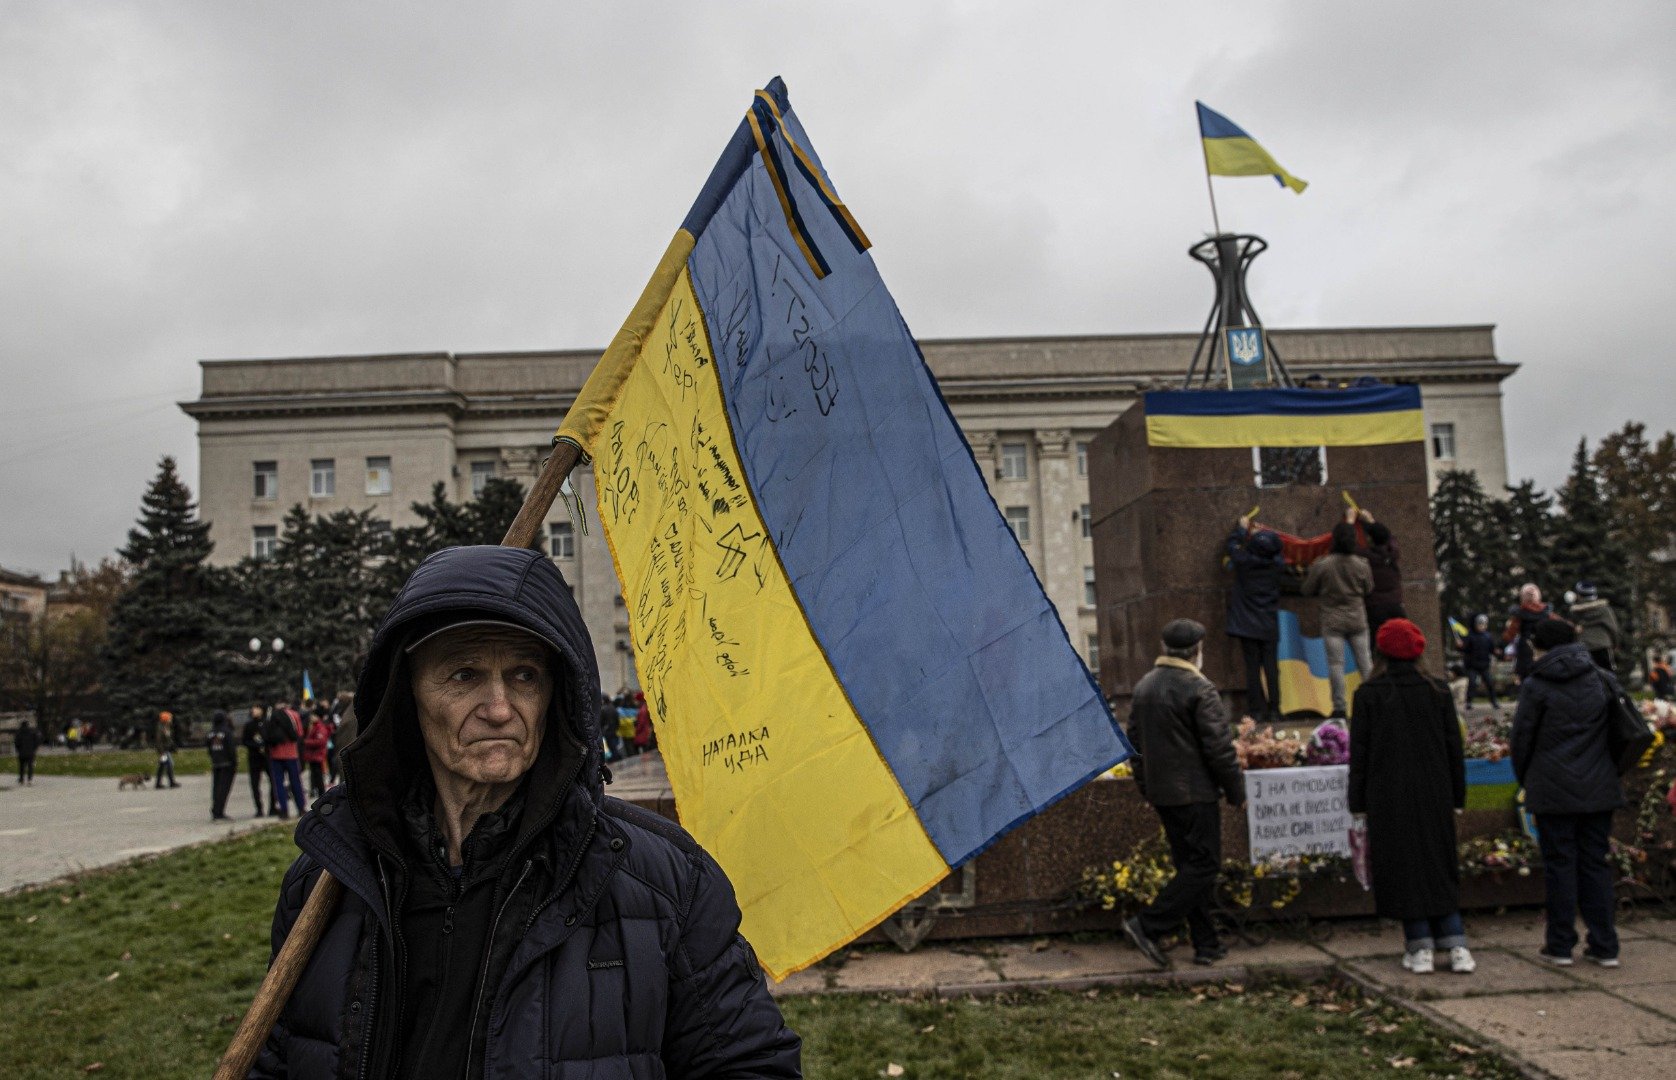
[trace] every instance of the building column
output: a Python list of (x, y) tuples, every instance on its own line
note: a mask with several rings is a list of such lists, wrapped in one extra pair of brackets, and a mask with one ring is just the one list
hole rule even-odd
[(1055, 606), (1078, 654), (1084, 655), (1086, 642), (1079, 611), (1083, 593), (1084, 560), (1080, 516), (1080, 488), (1074, 473), (1074, 449), (1071, 432), (1067, 429), (1040, 429), (1036, 432), (1037, 498), (1040, 520), (1038, 574), (1049, 599)]

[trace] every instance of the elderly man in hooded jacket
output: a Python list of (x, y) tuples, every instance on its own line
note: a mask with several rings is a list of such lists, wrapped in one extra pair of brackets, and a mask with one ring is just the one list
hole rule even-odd
[(250, 1076), (310, 1080), (341, 1077), (633, 1078), (800, 1077), (800, 1040), (785, 1027), (749, 944), (739, 935), (739, 911), (725, 873), (688, 835), (665, 819), (603, 795), (598, 680), (591, 640), (558, 569), (538, 552), (506, 547), (462, 547), (437, 552), (414, 571), (375, 635), (354, 697), (363, 729), (342, 754), (346, 782), (328, 792), (297, 826), (300, 855), (285, 877), (273, 923), (272, 948), (282, 945), (321, 869), (342, 881), (346, 892)]

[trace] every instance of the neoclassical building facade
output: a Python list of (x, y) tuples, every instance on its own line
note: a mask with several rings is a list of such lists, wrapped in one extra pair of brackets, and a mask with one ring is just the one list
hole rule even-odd
[[(436, 353), (202, 361), (202, 394), (180, 407), (198, 422), (200, 514), (211, 522), (218, 564), (272, 551), (285, 512), (298, 503), (314, 514), (367, 508), (396, 527), (414, 522), (411, 503), (425, 501), (437, 480), (463, 501), (491, 475), (531, 481), (546, 453), (554, 430), (599, 356), (597, 349), (507, 353)], [(935, 340), (922, 342), (923, 352), (990, 485), (1076, 645), (1093, 667), (1098, 664), (1085, 449), (1087, 442), (1149, 389), (1180, 384), (1197, 339), (1192, 333)], [(1496, 357), (1491, 326), (1274, 330), (1270, 338), (1296, 380), (1316, 373), (1334, 381), (1370, 376), (1422, 386), (1432, 475), (1451, 468), (1473, 469), (1488, 492), (1499, 493), (1507, 480), (1501, 383), (1518, 368)], [(606, 544), (593, 518), (593, 476), (581, 468), (572, 477), (591, 519), (586, 531), (575, 528), (561, 504), (554, 507), (543, 543), (571, 583), (594, 638), (605, 689), (636, 686), (626, 614)]]

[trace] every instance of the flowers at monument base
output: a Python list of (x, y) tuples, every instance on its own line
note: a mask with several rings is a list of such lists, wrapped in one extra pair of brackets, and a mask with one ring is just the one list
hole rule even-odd
[(1640, 702), (1640, 708), (1643, 715), (1657, 730), (1676, 729), (1676, 703), (1666, 700), (1654, 699)]
[(1242, 769), (1248, 770), (1299, 766), (1305, 763), (1308, 740), (1297, 731), (1279, 731), (1272, 724), (1259, 725), (1248, 715), (1238, 723), (1234, 745)]
[(1333, 765), (1348, 764), (1350, 756), (1350, 743), (1348, 730), (1343, 721), (1329, 719), (1316, 727), (1305, 749), (1305, 765)]

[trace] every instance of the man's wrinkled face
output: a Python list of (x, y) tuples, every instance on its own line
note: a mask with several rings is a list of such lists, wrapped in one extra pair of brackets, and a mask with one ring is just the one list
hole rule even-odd
[(425, 641), (412, 655), (412, 684), (419, 724), (434, 773), (446, 772), (473, 783), (496, 784), (515, 781), (531, 767), (539, 750), (547, 711), (554, 689), (551, 659), (546, 647), (527, 633), (495, 627), (463, 627)]

